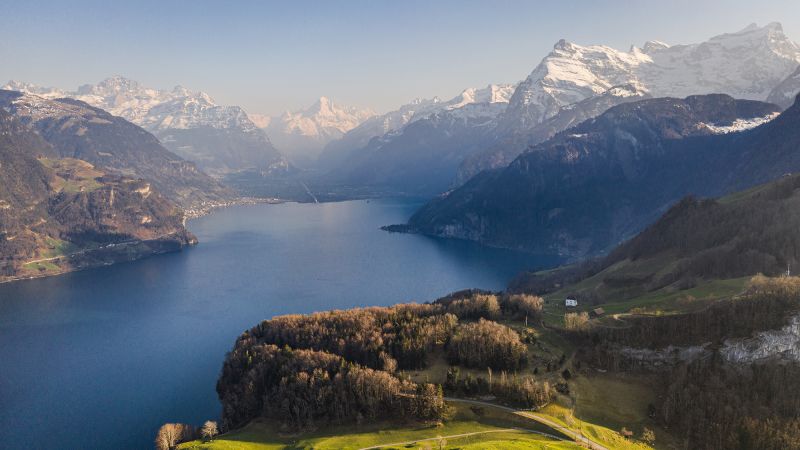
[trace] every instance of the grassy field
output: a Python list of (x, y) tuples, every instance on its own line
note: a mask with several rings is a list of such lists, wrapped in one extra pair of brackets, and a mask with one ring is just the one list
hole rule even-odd
[(63, 240), (50, 237), (45, 237), (45, 247), (39, 251), (39, 258), (48, 258), (66, 255), (78, 250), (78, 247), (71, 243)]
[(55, 186), (56, 190), (61, 190), (72, 193), (79, 192), (86, 192), (98, 189), (101, 185), (96, 179), (104, 175), (102, 171), (98, 170), (91, 164), (81, 160), (70, 158), (57, 159), (41, 158), (39, 161), (44, 165), (54, 170), (58, 177)]
[(193, 441), (180, 445), (179, 449), (226, 450), (318, 449), (359, 449), (373, 447), (418, 449), (422, 448), (475, 449), (576, 449), (580, 447), (573, 443), (557, 440), (528, 432), (515, 430), (515, 428), (535, 429), (536, 424), (523, 418), (489, 408), (460, 406), (454, 408), (454, 417), (440, 426), (381, 424), (341, 427), (333, 427), (297, 435), (282, 434), (273, 425), (265, 421), (255, 421), (242, 429), (217, 438), (212, 442)]
[(615, 430), (596, 424), (582, 421), (576, 418), (570, 409), (558, 404), (552, 404), (537, 413), (572, 430), (579, 431), (585, 436), (601, 444), (610, 449), (621, 450), (644, 450), (653, 448), (645, 444), (634, 440), (630, 440), (623, 437)]
[[(700, 281), (697, 286), (686, 290), (663, 289), (643, 294), (633, 298), (617, 301), (613, 301), (599, 305), (605, 310), (606, 315), (626, 313), (647, 314), (653, 314), (657, 315), (689, 312), (704, 308), (710, 303), (717, 300), (734, 296), (742, 291), (751, 277), (748, 276), (734, 279), (720, 280)], [(544, 296), (546, 300), (544, 320), (548, 325), (563, 326), (563, 316), (565, 312), (564, 301), (564, 293), (558, 292)], [(581, 305), (573, 311), (590, 311), (594, 306), (586, 305)]]
[(23, 265), (23, 269), (29, 271), (36, 273), (45, 272), (55, 272), (61, 269), (55, 264), (49, 261), (42, 261), (40, 262), (35, 262), (27, 263)]

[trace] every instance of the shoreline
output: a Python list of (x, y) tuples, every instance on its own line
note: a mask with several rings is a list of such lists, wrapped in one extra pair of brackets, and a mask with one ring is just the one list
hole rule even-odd
[[(191, 238), (186, 243), (180, 243), (165, 238), (176, 235), (174, 233), (152, 239), (112, 243), (102, 247), (84, 249), (74, 253), (45, 259), (47, 261), (53, 261), (57, 260), (64, 261), (72, 260), (83, 257), (91, 257), (103, 258), (102, 252), (111, 252), (104, 257), (109, 259), (102, 259), (95, 261), (84, 262), (84, 265), (79, 265), (63, 267), (59, 266), (59, 271), (46, 272), (30, 275), (30, 274), (0, 278), (0, 284), (3, 284), (36, 279), (60, 276), (69, 273), (127, 262), (131, 262), (157, 255), (181, 251), (186, 247), (197, 245), (197, 240), (190, 234)], [(148, 250), (132, 256), (127, 250), (143, 246)]]
[(234, 206), (264, 204), (282, 204), (290, 201), (274, 197), (241, 197), (236, 199), (214, 202), (209, 202), (192, 207), (184, 209), (184, 226), (186, 225), (186, 221), (199, 218), (210, 214), (215, 210)]
[[(57, 271), (6, 277), (0, 278), (0, 284), (53, 277), (84, 270), (108, 266), (125, 262), (131, 262), (149, 257), (173, 252), (182, 251), (184, 247), (199, 245), (198, 241), (194, 237), (193, 240), (178, 248), (165, 250), (161, 249), (143, 253), (138, 257), (122, 259), (115, 261), (104, 261), (97, 263), (90, 263), (84, 266), (66, 267), (60, 267), (61, 270)], [(243, 197), (229, 201), (210, 202), (191, 208), (184, 209), (183, 227), (186, 231), (191, 233), (187, 227), (187, 221), (212, 214), (216, 210), (234, 206), (264, 204), (281, 204), (289, 201), (277, 198)], [(107, 247), (81, 250), (73, 254), (54, 257), (47, 260), (67, 260), (105, 250), (111, 247), (123, 246), (128, 248), (142, 245), (146, 246), (164, 241), (160, 238), (155, 239), (139, 240), (129, 242), (115, 243)]]

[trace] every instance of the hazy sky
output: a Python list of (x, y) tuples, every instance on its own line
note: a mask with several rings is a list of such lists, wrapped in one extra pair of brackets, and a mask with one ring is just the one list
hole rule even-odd
[(580, 44), (603, 43), (623, 50), (655, 38), (669, 43), (693, 43), (721, 33), (737, 31), (751, 23), (782, 22), (787, 36), (800, 41), (800, 0), (744, 0), (577, 1), (561, 0), (533, 1), (428, 1), (404, 0), (382, 1), (152, 1), (70, 1), (0, 0), (0, 82), (14, 79), (71, 89), (118, 73), (153, 87), (170, 88), (179, 83), (191, 89), (206, 91), (220, 103), (241, 105), (250, 112), (273, 114), (306, 107), (323, 94), (340, 103), (371, 107), (383, 112), (417, 97), (452, 97), (466, 87), (521, 80), (526, 76), (561, 37)]

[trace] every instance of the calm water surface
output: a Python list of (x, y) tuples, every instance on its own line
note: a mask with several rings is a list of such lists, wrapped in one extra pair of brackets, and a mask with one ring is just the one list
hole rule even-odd
[(198, 424), (221, 413), (214, 387), (225, 354), (242, 331), (274, 315), (370, 305), (387, 305), (410, 300), (427, 301), (455, 290), (472, 287), (500, 289), (521, 269), (553, 265), (558, 261), (454, 241), (439, 240), (415, 235), (389, 234), (378, 229), (381, 225), (404, 222), (418, 205), (405, 201), (380, 200), (321, 204), (258, 205), (229, 208), (190, 222), (189, 226), (202, 243), (187, 251), (57, 277), (0, 285), (0, 448), (53, 448), (150, 449), (159, 424), (170, 421)]

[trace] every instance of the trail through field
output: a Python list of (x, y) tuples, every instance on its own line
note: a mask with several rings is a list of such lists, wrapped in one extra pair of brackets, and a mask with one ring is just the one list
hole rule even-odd
[[(562, 433), (581, 445), (585, 445), (588, 448), (598, 450), (608, 450), (607, 448), (591, 440), (582, 434), (560, 425), (552, 420), (530, 411), (516, 409), (483, 401), (446, 397), (445, 400), (449, 402), (457, 402), (499, 409), (512, 413), (519, 416), (531, 419), (558, 431)], [(565, 439), (544, 433), (538, 433), (546, 436), (561, 440)]]
[(378, 449), (386, 447), (397, 447), (416, 444), (422, 442), (435, 441), (461, 438), (491, 433), (510, 432), (522, 432), (546, 436), (561, 440), (563, 439), (537, 431), (518, 428), (506, 428), (504, 429), (490, 430), (459, 434), (414, 440), (410, 441), (390, 443), (361, 448), (360, 450), (369, 450)]

